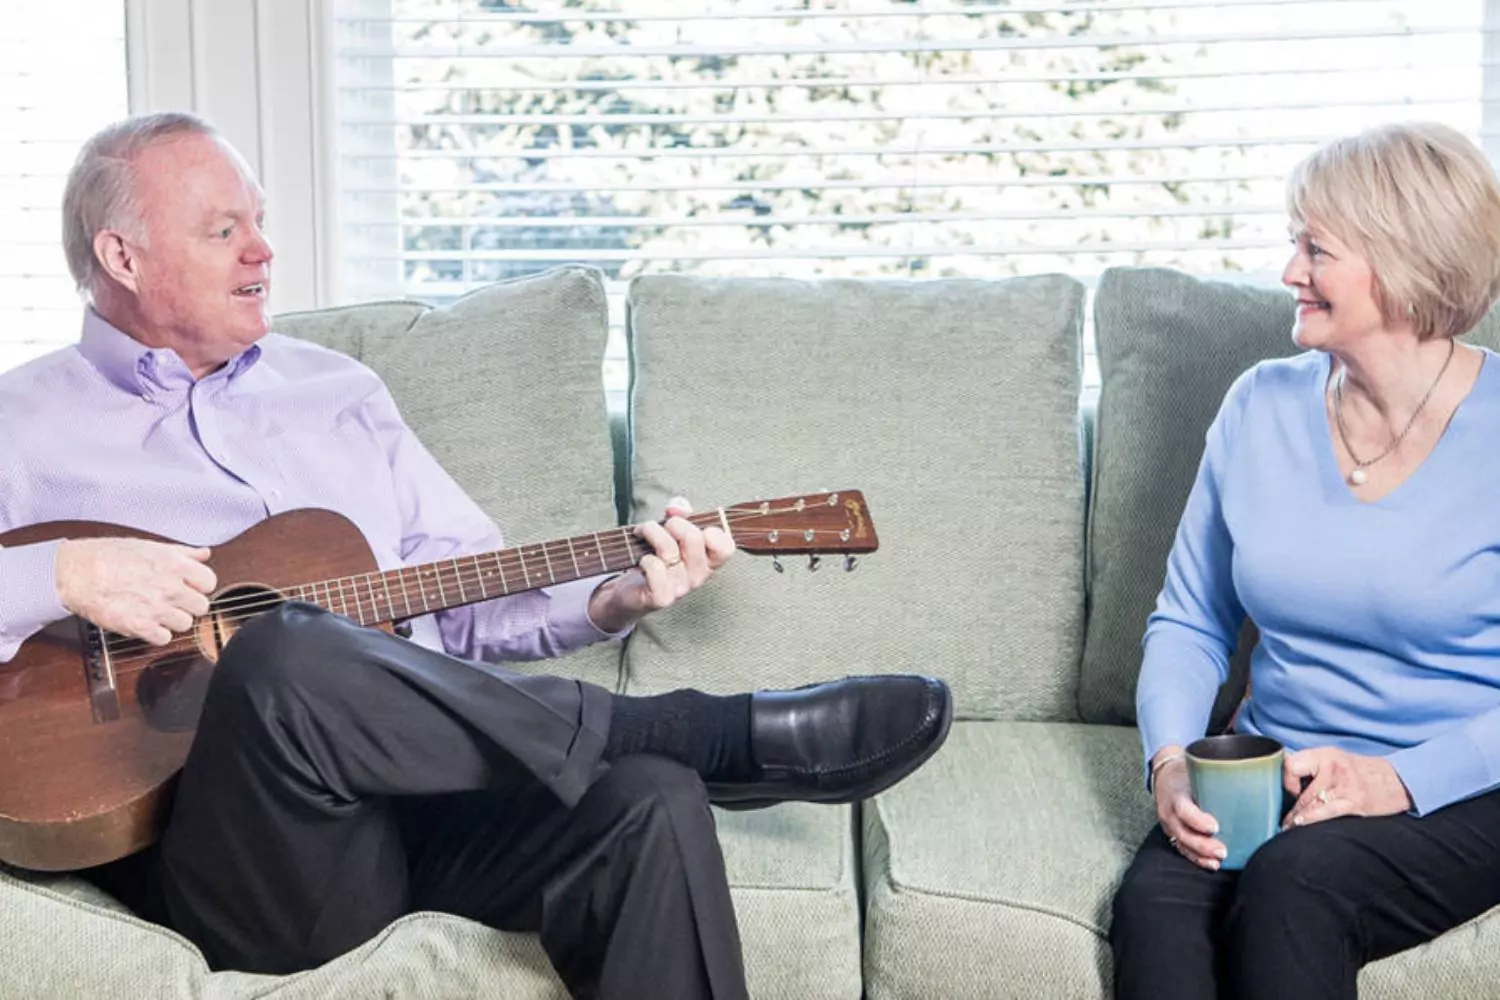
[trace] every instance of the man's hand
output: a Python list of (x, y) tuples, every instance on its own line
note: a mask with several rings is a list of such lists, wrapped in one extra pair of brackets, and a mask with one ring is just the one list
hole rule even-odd
[[(1216, 871), (1227, 854), (1227, 847), (1214, 837), (1220, 828), (1216, 819), (1193, 802), (1186, 760), (1180, 755), (1156, 769), (1152, 784), (1159, 822), (1173, 847), (1184, 857), (1202, 868)], [(1157, 753), (1154, 762), (1180, 752), (1180, 747), (1166, 747)]]
[(104, 629), (143, 640), (159, 647), (170, 642), (173, 633), (189, 630), (195, 617), (205, 614), (209, 608), (208, 596), (217, 585), (215, 574), (205, 564), (211, 554), (209, 549), (135, 539), (104, 538), (68, 540), (59, 546), (55, 564), (56, 589), (66, 609)]
[[(1283, 827), (1300, 826), (1348, 815), (1363, 816), (1382, 816), (1406, 812), (1414, 806), (1411, 797), (1393, 766), (1385, 758), (1359, 755), (1329, 747), (1320, 747), (1288, 754), (1284, 761), (1284, 786), (1288, 792), (1299, 797), (1283, 822)], [(1304, 788), (1303, 779), (1311, 779)]]
[(705, 531), (685, 518), (693, 509), (683, 498), (675, 498), (668, 503), (666, 524), (648, 523), (636, 526), (635, 533), (650, 544), (655, 553), (644, 557), (637, 567), (600, 585), (589, 600), (589, 616), (597, 627), (607, 632), (617, 632), (651, 612), (669, 606), (708, 580), (714, 572), (725, 564), (735, 550), (734, 542), (720, 527), (712, 526)]

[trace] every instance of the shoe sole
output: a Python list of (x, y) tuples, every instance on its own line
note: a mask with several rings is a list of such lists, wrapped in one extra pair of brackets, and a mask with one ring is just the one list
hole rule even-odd
[(734, 811), (746, 811), (765, 808), (787, 802), (810, 802), (822, 805), (846, 804), (866, 800), (884, 792), (909, 776), (929, 760), (945, 743), (953, 722), (954, 707), (951, 689), (947, 689), (947, 696), (936, 736), (923, 751), (891, 775), (877, 787), (856, 794), (832, 795), (826, 798), (767, 798), (721, 801), (713, 797), (714, 786), (709, 787), (711, 803), (718, 808)]

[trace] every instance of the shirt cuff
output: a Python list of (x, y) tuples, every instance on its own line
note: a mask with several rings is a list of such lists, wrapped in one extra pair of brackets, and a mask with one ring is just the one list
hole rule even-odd
[(1495, 779), (1486, 764), (1484, 753), (1467, 733), (1453, 731), (1391, 754), (1387, 757), (1412, 798), (1414, 815), (1421, 816), (1484, 791), (1495, 785)]
[(593, 592), (614, 574), (588, 578), (543, 588), (549, 599), (546, 611), (547, 628), (561, 647), (570, 651), (605, 640), (624, 638), (633, 630), (633, 624), (615, 632), (608, 632), (598, 627), (589, 616), (588, 607)]
[(0, 549), (0, 613), (0, 635), (18, 642), (53, 622), (66, 617), (71, 613), (63, 606), (56, 587), (56, 558), (62, 539)]

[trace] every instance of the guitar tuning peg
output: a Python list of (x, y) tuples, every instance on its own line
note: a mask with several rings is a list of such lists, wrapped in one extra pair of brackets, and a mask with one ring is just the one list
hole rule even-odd
[(816, 571), (821, 561), (821, 557), (816, 554), (810, 554), (809, 556), (808, 571)]
[(844, 562), (844, 568), (846, 572), (852, 572), (856, 567), (858, 560), (853, 554), (846, 554)]
[(785, 573), (785, 568), (781, 562), (778, 555), (773, 555), (772, 563), (775, 571), (778, 573)]

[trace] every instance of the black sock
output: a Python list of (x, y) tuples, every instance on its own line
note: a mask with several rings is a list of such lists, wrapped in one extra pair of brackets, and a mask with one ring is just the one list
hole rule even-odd
[(708, 781), (753, 781), (761, 776), (753, 755), (750, 725), (751, 694), (716, 696), (690, 689), (651, 696), (614, 696), (611, 719), (604, 755), (606, 761), (640, 753), (664, 757), (689, 766)]

